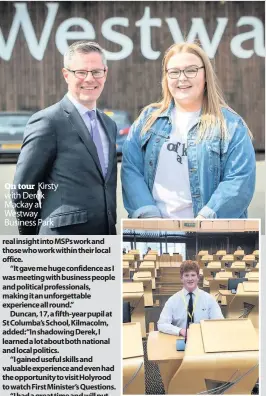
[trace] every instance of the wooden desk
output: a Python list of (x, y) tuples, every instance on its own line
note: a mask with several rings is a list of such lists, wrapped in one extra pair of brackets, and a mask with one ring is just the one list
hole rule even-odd
[(220, 290), (222, 290), (224, 291), (228, 289), (228, 279), (229, 278), (231, 273), (230, 274), (229, 272), (228, 278), (223, 278), (216, 277), (221, 273), (218, 273), (214, 279), (209, 280), (210, 292), (211, 295), (215, 298), (218, 303), (222, 305), (226, 305), (226, 298), (224, 297), (220, 294)]
[(258, 261), (259, 258), (259, 250), (255, 250), (254, 249), (253, 254)]
[(233, 299), (234, 299), (235, 295), (234, 293), (233, 295), (231, 290), (219, 290), (219, 294), (223, 297), (225, 297), (225, 298), (225, 302), (224, 301), (224, 300), (222, 300), (224, 303), (221, 305), (224, 305), (229, 306)]
[(245, 255), (244, 250), (236, 250), (233, 255), (234, 256), (234, 260), (237, 261), (242, 261), (242, 260), (244, 256)]
[(179, 263), (181, 266), (181, 264), (183, 261), (182, 255), (181, 255), (177, 253), (173, 253), (173, 256), (170, 256), (170, 263), (172, 264)]
[(196, 257), (197, 261), (199, 262), (201, 260), (202, 256), (208, 255), (210, 253), (206, 250), (204, 251), (202, 250), (200, 251), (199, 251)]
[(157, 258), (158, 257), (154, 254), (148, 254), (144, 256), (143, 261), (152, 261), (156, 262)]
[(138, 271), (145, 271), (145, 272), (149, 271), (151, 273), (152, 283), (152, 289), (156, 289), (156, 283), (155, 279), (156, 275), (156, 265), (155, 261), (143, 261), (140, 265)]
[(246, 268), (247, 270), (256, 266), (257, 262), (257, 260), (254, 255), (245, 255), (243, 258), (243, 262), (244, 260), (246, 264)]
[(232, 271), (234, 269), (238, 269), (244, 271), (246, 267), (246, 263), (243, 261), (237, 261), (233, 262), (231, 267)]
[(227, 316), (229, 318), (241, 318), (241, 317), (250, 319), (256, 329), (259, 327), (259, 282), (254, 282), (248, 281), (243, 283), (238, 284), (237, 291), (233, 298), (228, 307), (228, 311)]
[(169, 253), (165, 254), (165, 253), (160, 256), (159, 256), (157, 261), (159, 261), (159, 268), (166, 266), (172, 266), (170, 265), (171, 259)]
[(258, 272), (259, 270), (260, 265), (258, 261), (256, 265), (256, 266), (250, 270), (253, 271)]
[(145, 387), (144, 364), (144, 355), (142, 341), (140, 323), (124, 323), (123, 326), (123, 394), (145, 394)]
[[(215, 320), (203, 321), (199, 324), (192, 324), (189, 329), (185, 353), (175, 351), (176, 339), (180, 337), (154, 332), (150, 333), (148, 340), (148, 359), (157, 362), (159, 366), (166, 393), (178, 395), (189, 394), (198, 394), (202, 392), (211, 391), (220, 386), (228, 385), (228, 389), (223, 392), (226, 394), (250, 394), (257, 380), (259, 374), (258, 369), (258, 363), (259, 359), (258, 348), (259, 343), (258, 336), (250, 320), (242, 319), (232, 320)], [(230, 338), (224, 335), (230, 333)]]
[(227, 270), (228, 267), (229, 269), (234, 261), (234, 256), (229, 254), (224, 256), (223, 256), (221, 260), (221, 264), (223, 269)]
[(137, 268), (137, 264), (135, 260), (135, 256), (132, 254), (124, 254), (122, 257), (123, 261), (125, 261), (129, 262), (129, 266), (131, 269), (135, 269)]
[(149, 333), (147, 347), (148, 359), (152, 361), (156, 361), (156, 362), (164, 360), (166, 361), (171, 360), (182, 360), (184, 356), (184, 351), (176, 351), (176, 339), (184, 339), (184, 337), (180, 336), (171, 335), (162, 333), (158, 331), (154, 331)]
[[(173, 377), (169, 384), (168, 391), (169, 394), (197, 394), (208, 391), (214, 391), (217, 387), (222, 386), (228, 383), (228, 389), (223, 393), (230, 394), (250, 394), (258, 378), (258, 339), (255, 330), (250, 322), (248, 323), (231, 322), (227, 320), (222, 320), (214, 321), (203, 321), (199, 324), (192, 324), (190, 328), (186, 348), (185, 355), (180, 367)], [(232, 338), (223, 336), (225, 334), (231, 334)], [(250, 370), (250, 374), (244, 375)], [(194, 379), (188, 382), (188, 378)], [(248, 339), (249, 345), (246, 344)], [(239, 380), (239, 382), (233, 382)]]
[(229, 280), (228, 279), (233, 277), (232, 275), (232, 271), (229, 267), (229, 269), (225, 271), (222, 271), (216, 274), (216, 279), (225, 279)]
[(199, 262), (199, 265), (201, 269), (202, 269), (208, 265), (209, 263), (213, 261), (213, 255), (206, 255), (202, 256)]
[(150, 262), (154, 262), (155, 264), (156, 271), (158, 268), (159, 270), (159, 259), (158, 255), (154, 253), (150, 253), (151, 251), (145, 256), (144, 255), (143, 262), (145, 261)]
[(144, 306), (144, 292), (143, 283), (139, 282), (132, 282), (128, 283), (123, 283), (123, 301), (130, 302), (131, 312), (131, 322), (139, 322), (141, 326), (142, 337), (146, 337), (146, 324)]
[(226, 297), (220, 294), (220, 290), (227, 290), (228, 288), (228, 279), (233, 277), (232, 276), (232, 272), (230, 271), (222, 271), (218, 273), (216, 273), (215, 279), (209, 281), (210, 285), (210, 294), (214, 296), (215, 297), (217, 302), (222, 305), (226, 305)]
[(208, 266), (203, 268), (203, 286), (205, 287), (209, 287), (210, 285), (210, 280), (212, 280), (215, 278), (216, 274), (217, 273), (221, 271), (221, 263), (219, 262), (213, 262), (213, 261), (206, 265)]
[(165, 390), (167, 391), (169, 383), (181, 364), (184, 357), (185, 351), (176, 351), (176, 339), (184, 339), (184, 337), (165, 334), (157, 331), (149, 333), (147, 345), (147, 351), (148, 359), (152, 361), (157, 362), (161, 375)]
[(130, 269), (129, 262), (127, 261), (123, 261), (123, 279), (130, 279)]
[(140, 259), (140, 254), (138, 250), (131, 250), (127, 253), (133, 255), (134, 255), (134, 257), (135, 261), (139, 261)]
[(239, 276), (240, 271), (245, 271), (246, 269), (246, 263), (243, 261), (236, 261), (234, 262), (233, 262), (231, 267), (230, 270), (232, 270), (233, 277), (234, 276), (238, 278), (239, 278)]
[(133, 280), (135, 282), (141, 282), (143, 283), (144, 291), (144, 305), (147, 306), (153, 306), (152, 284), (152, 281), (151, 272), (145, 271), (140, 271), (142, 272), (138, 272), (134, 273)]
[(257, 271), (251, 271), (245, 274), (247, 275), (245, 277), (250, 281), (255, 282), (259, 282), (259, 272)]
[(213, 255), (214, 261), (221, 261), (221, 260), (223, 257), (224, 256), (227, 254), (226, 251), (227, 250), (218, 250), (216, 254)]

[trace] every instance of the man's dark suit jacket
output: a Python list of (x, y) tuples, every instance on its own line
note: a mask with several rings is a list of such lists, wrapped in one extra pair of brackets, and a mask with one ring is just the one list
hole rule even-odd
[[(16, 207), (20, 234), (65, 235), (100, 235), (115, 234), (116, 212), (117, 161), (115, 145), (117, 129), (116, 124), (105, 114), (97, 110), (97, 116), (109, 140), (109, 163), (106, 177), (103, 176), (96, 149), (89, 132), (81, 116), (66, 95), (60, 102), (33, 115), (26, 126), (22, 148), (18, 161), (14, 181), (17, 189), (15, 191), (20, 193), (20, 197), (12, 200)], [(43, 195), (42, 206), (39, 210), (38, 199), (36, 195), (39, 186)], [(20, 204), (27, 205), (32, 202), (34, 206), (30, 209), (19, 209)], [(35, 222), (29, 216), (38, 211), (38, 216)], [(54, 184), (58, 186), (57, 191), (48, 188)], [(34, 199), (28, 194), (35, 194)], [(27, 189), (24, 185), (31, 185)]]

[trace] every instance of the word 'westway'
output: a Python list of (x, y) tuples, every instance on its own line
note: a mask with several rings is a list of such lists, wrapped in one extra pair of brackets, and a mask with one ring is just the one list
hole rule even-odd
[[(20, 29), (23, 31), (30, 53), (34, 58), (40, 61), (42, 60), (52, 32), (60, 3), (45, 3), (48, 11), (39, 42), (38, 42), (31, 19), (29, 15), (26, 3), (14, 3), (16, 11), (6, 43), (0, 27), (0, 55), (4, 60), (9, 61)], [(264, 57), (264, 28), (261, 20), (252, 16), (244, 16), (239, 19), (236, 25), (238, 27), (246, 25), (252, 26), (253, 30), (234, 36), (231, 41), (230, 46), (231, 51), (236, 57), (245, 59), (249, 58), (255, 54), (261, 57)], [(56, 30), (55, 39), (55, 43), (59, 52), (64, 55), (68, 47), (68, 40), (99, 40), (92, 24), (84, 18), (72, 17), (62, 22)], [(112, 52), (105, 50), (107, 60), (117, 61), (127, 58), (133, 52), (134, 46), (133, 40), (125, 34), (113, 30), (113, 26), (118, 26), (129, 27), (130, 22), (128, 17), (113, 17), (105, 20), (102, 24), (101, 29), (101, 33), (104, 38), (123, 47), (119, 52)], [(217, 26), (211, 41), (208, 35), (203, 18), (191, 18), (191, 27), (187, 37), (187, 41), (191, 42), (198, 38), (201, 42), (204, 50), (210, 58), (214, 57), (228, 23), (228, 18), (224, 17), (216, 18)], [(157, 60), (160, 56), (162, 51), (156, 51), (152, 49), (152, 40), (151, 27), (162, 28), (162, 18), (151, 18), (150, 7), (145, 7), (144, 15), (141, 19), (135, 22), (135, 26), (140, 28), (140, 47), (143, 57), (150, 60)], [(183, 42), (184, 38), (176, 17), (165, 18), (165, 21), (173, 38), (174, 42)], [(254, 40), (254, 48), (248, 50), (243, 48), (243, 43), (249, 40)], [(70, 27), (79, 26), (82, 31), (70, 31)]]

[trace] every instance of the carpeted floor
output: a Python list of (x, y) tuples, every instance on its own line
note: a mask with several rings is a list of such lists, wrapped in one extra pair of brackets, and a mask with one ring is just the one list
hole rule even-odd
[[(165, 394), (165, 392), (160, 373), (159, 369), (157, 364), (148, 360), (147, 355), (147, 341), (143, 340), (144, 357), (145, 371), (145, 390), (146, 390), (145, 394), (150, 395), (156, 395)], [(257, 384), (253, 389), (253, 390), (251, 394), (254, 395), (259, 395), (259, 384)]]
[(154, 395), (165, 394), (164, 387), (161, 378), (160, 372), (157, 364), (148, 360), (147, 355), (147, 342), (145, 339), (143, 342), (144, 353), (145, 375), (145, 384), (146, 394), (150, 394)]

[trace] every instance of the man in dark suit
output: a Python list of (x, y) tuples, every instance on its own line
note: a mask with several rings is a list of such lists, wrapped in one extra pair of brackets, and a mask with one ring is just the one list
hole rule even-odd
[(117, 178), (116, 137), (117, 129), (116, 125), (108, 116), (96, 109), (96, 101), (100, 96), (106, 80), (108, 70), (103, 50), (97, 43), (82, 41), (71, 45), (64, 57), (63, 75), (68, 86), (68, 92), (60, 102), (33, 115), (29, 121), (26, 128), (21, 152), (18, 161), (14, 181), (17, 193), (13, 203), (17, 213), (18, 225), (20, 234), (65, 235), (99, 235), (116, 234), (116, 190)]

